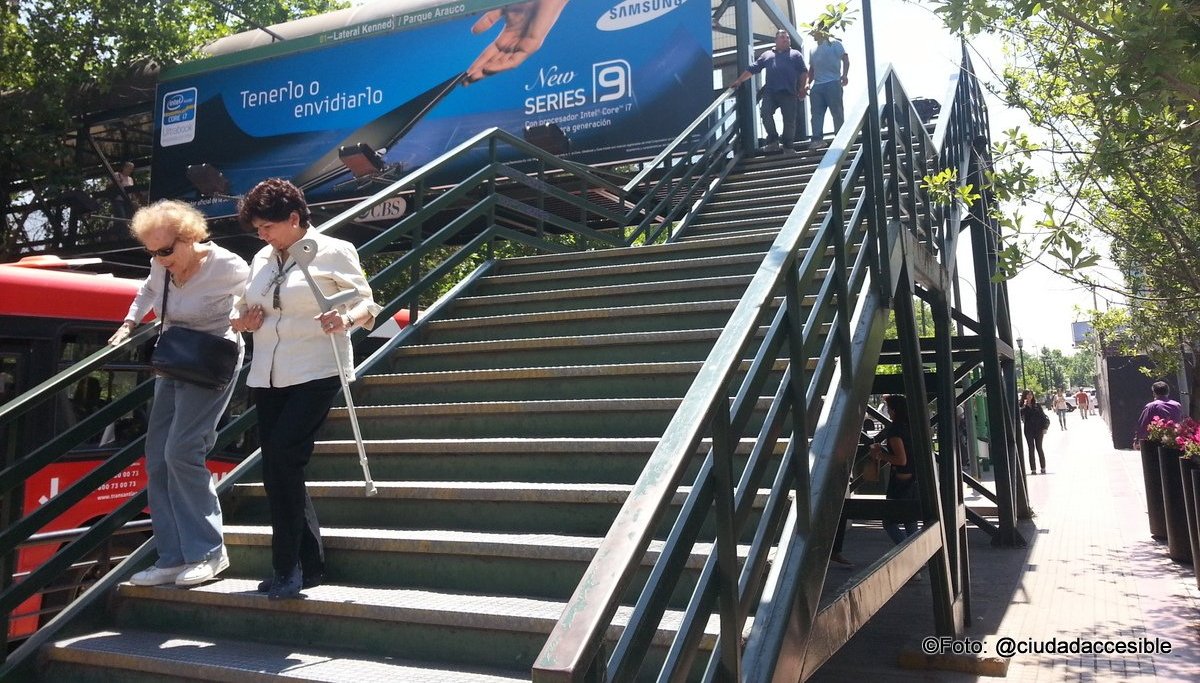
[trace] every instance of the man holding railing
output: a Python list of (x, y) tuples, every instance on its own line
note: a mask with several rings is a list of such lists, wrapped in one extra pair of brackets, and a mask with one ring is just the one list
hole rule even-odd
[[(762, 53), (755, 62), (731, 84), (731, 89), (735, 89), (755, 74), (766, 71), (765, 84), (759, 93), (761, 100), (761, 117), (767, 136), (767, 143), (763, 151), (774, 152), (784, 149), (793, 153), (796, 112), (799, 102), (806, 94), (802, 86), (807, 80), (807, 67), (801, 52), (791, 48), (791, 39), (787, 31), (780, 29), (775, 35), (775, 47)], [(773, 116), (777, 108), (781, 113), (783, 121), (782, 146)]]

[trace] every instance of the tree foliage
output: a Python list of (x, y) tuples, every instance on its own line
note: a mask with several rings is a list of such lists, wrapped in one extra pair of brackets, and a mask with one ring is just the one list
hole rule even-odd
[[(1011, 217), (1001, 222), (1008, 228), (1001, 264), (1010, 275), (1036, 260), (1077, 281), (1113, 291), (1128, 301), (1130, 345), (1159, 356), (1169, 367), (1194, 353), (1200, 340), (1200, 61), (1200, 6), (1180, 0), (1161, 0), (1155, 3), (1122, 3), (1109, 0), (932, 0), (948, 28), (968, 35), (990, 33), (1003, 37), (1009, 57), (998, 92), (1008, 105), (1021, 110), (1041, 133), (1036, 143), (1013, 132), (997, 153), (999, 174), (1005, 173), (1005, 161), (1022, 163), (1022, 173), (997, 178), (997, 187), (1008, 190), (1010, 206), (1044, 204), (1039, 219), (1023, 223)], [(1109, 282), (1087, 270), (1103, 256), (1108, 256), (1124, 274), (1124, 282)], [(1034, 155), (1046, 160), (1046, 170), (1035, 173), (1026, 161)], [(1014, 189), (1014, 177), (1024, 184)]]
[[(64, 144), (64, 135), (79, 125), (80, 119), (127, 81), (133, 70), (153, 64), (168, 66), (198, 56), (201, 46), (221, 36), (253, 28), (250, 23), (204, 0), (133, 2), (126, 0), (6, 0), (0, 7), (0, 44), (4, 65), (0, 72), (0, 206), (6, 210), (13, 200), (12, 189), (21, 179), (45, 186), (78, 187), (81, 179), (71, 148)], [(336, 0), (244, 0), (226, 5), (254, 24), (269, 25), (346, 6)]]

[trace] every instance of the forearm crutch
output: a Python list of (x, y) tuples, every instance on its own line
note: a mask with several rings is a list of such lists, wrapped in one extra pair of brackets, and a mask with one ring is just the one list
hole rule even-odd
[[(359, 292), (353, 290), (346, 290), (338, 293), (331, 297), (326, 297), (312, 277), (308, 268), (316, 254), (316, 242), (311, 239), (301, 239), (288, 248), (288, 252), (295, 261), (306, 280), (322, 312), (327, 312), (339, 305), (357, 297)], [(352, 379), (343, 370), (343, 364), (339, 347), (334, 335), (328, 335), (338, 369), (338, 373), (365, 481), (367, 497), (375, 495), (377, 490), (370, 473), (366, 452), (349, 386)]]

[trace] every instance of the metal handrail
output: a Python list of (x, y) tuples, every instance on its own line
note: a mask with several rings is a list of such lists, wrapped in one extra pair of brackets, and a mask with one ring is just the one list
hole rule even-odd
[[(760, 395), (745, 384), (737, 391), (738, 401), (730, 407), (731, 381), (781, 289), (788, 299), (779, 313), (791, 321), (785, 325), (778, 316), (757, 352), (773, 359), (777, 349), (789, 346), (792, 392), (777, 393), (771, 409), (776, 421), (763, 423), (763, 432), (782, 429), (784, 415), (791, 414), (793, 434), (787, 448), (807, 457), (807, 425), (840, 357), (843, 382), (852, 376), (848, 320), (856, 297), (865, 290), (868, 272), (873, 280), (890, 271), (882, 266), (888, 254), (874, 252), (884, 226), (869, 225), (850, 279), (845, 278), (846, 247), (857, 224), (853, 222), (837, 232), (834, 277), (827, 278), (815, 305), (801, 321), (800, 286), (818, 261), (824, 261), (826, 242), (819, 237), (798, 264), (801, 246), (827, 197), (834, 201), (817, 235), (826, 234), (831, 224), (843, 225), (843, 199), (851, 188), (837, 180), (851, 158), (850, 149), (871, 116), (891, 116), (890, 133), (881, 150), (864, 149), (872, 164), (882, 164), (882, 153), (891, 153), (894, 179), (907, 173), (904, 189), (895, 180), (892, 190), (898, 212), (902, 188), (915, 198), (919, 190), (911, 150), (913, 135), (922, 136), (921, 145), (930, 142), (923, 126), (911, 131), (909, 115), (901, 128), (894, 109), (912, 110), (890, 66), (875, 85), (883, 93), (901, 92), (900, 102), (890, 100), (883, 111), (873, 112), (861, 101), (847, 118), (750, 283), (600, 545), (534, 665), (534, 681), (628, 680), (634, 677), (648, 642), (646, 620), (657, 624), (670, 589), (658, 583), (678, 575), (682, 565), (677, 550), (689, 548), (702, 521), (716, 505), (717, 540), (703, 584), (697, 585), (684, 627), (661, 675), (672, 680), (684, 675), (693, 655), (685, 650), (695, 645), (695, 627), (709, 612), (698, 606), (720, 600), (721, 634), (715, 659), (741, 648), (738, 638), (764, 564), (754, 557), (755, 570), (730, 584), (738, 574), (730, 545), (740, 530), (739, 504), (751, 491), (731, 480), (731, 443), (736, 443), (751, 412), (743, 398)], [(671, 533), (612, 658), (606, 660), (601, 643), (624, 592), (676, 490), (698, 444), (711, 433), (714, 444)], [(821, 339), (818, 367), (806, 383), (802, 377), (810, 345)], [(801, 484), (790, 477), (776, 495)], [(755, 546), (765, 553), (761, 535), (769, 530), (760, 527)], [(867, 220), (857, 208), (851, 221)], [(897, 152), (900, 144), (909, 145), (903, 159)], [(854, 182), (859, 176), (849, 173), (846, 182)]]
[(678, 154), (678, 148), (699, 129), (718, 108), (736, 94), (736, 90), (732, 88), (727, 88), (670, 143), (637, 174), (621, 188), (626, 192), (630, 192), (641, 186), (651, 173), (668, 158)]

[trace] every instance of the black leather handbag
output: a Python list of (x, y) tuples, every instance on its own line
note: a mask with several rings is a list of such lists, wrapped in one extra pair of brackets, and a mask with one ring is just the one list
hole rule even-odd
[[(239, 354), (238, 344), (226, 338), (180, 326), (173, 326), (160, 332), (150, 362), (151, 366), (157, 374), (209, 389), (222, 390), (231, 382), (235, 372)], [(165, 326), (169, 283), (165, 278), (162, 311), (162, 321)]]

